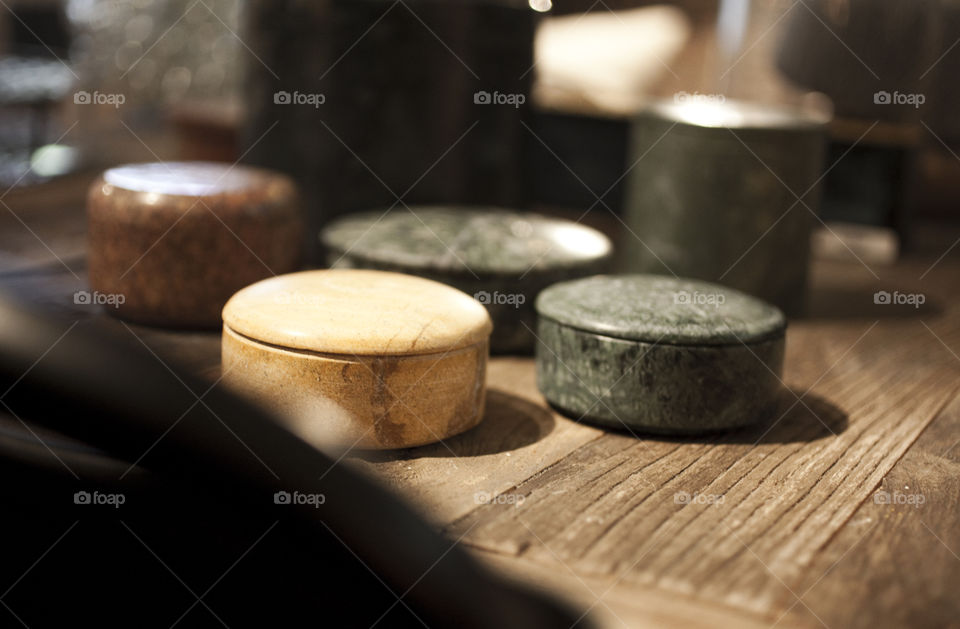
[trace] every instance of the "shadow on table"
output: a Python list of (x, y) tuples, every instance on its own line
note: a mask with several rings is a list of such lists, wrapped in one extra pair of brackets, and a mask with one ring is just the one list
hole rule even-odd
[(838, 435), (848, 428), (848, 415), (828, 400), (815, 394), (789, 389), (783, 389), (777, 410), (766, 420), (756, 425), (738, 430), (723, 437), (721, 441), (731, 443), (747, 443), (751, 444), (809, 442)]
[(373, 457), (377, 460), (471, 456), (494, 454), (508, 452), (534, 443), (546, 437), (554, 429), (555, 421), (549, 410), (520, 397), (494, 389), (487, 392), (485, 415), (483, 421), (473, 429), (439, 443), (391, 452), (387, 451), (368, 454), (367, 458)]
[(848, 427), (848, 415), (826, 399), (817, 395), (791, 389), (782, 389), (776, 410), (768, 418), (754, 425), (730, 431), (713, 432), (697, 435), (675, 435), (647, 432), (635, 428), (629, 431), (605, 428), (607, 432), (643, 439), (684, 443), (727, 443), (756, 445), (760, 444), (810, 442), (838, 435)]

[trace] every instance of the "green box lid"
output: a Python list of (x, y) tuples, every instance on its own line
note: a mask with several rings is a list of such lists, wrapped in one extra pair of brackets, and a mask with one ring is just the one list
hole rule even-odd
[(761, 342), (784, 334), (786, 323), (783, 313), (777, 308), (761, 300), (727, 287), (707, 282), (654, 275), (595, 276), (555, 284), (540, 293), (536, 301), (537, 314), (576, 329), (625, 340), (678, 345), (723, 345)]
[(337, 255), (370, 264), (376, 264), (415, 271), (484, 276), (504, 276), (515, 277), (570, 268), (589, 267), (608, 259), (612, 253), (612, 244), (603, 234), (589, 227), (571, 221), (529, 213), (520, 213), (493, 207), (474, 207), (413, 206), (409, 208), (357, 213), (331, 223), (321, 234), (321, 239), (335, 260)]

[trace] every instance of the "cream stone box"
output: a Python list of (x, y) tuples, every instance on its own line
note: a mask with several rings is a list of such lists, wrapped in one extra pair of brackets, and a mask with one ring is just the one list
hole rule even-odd
[(320, 270), (295, 273), (264, 280), (241, 290), (230, 299), (223, 310), (222, 365), (224, 383), (287, 419), (292, 429), (314, 445), (379, 449), (409, 447), (435, 442), (475, 427), (483, 419), (486, 368), (492, 324), (485, 308), (473, 298), (449, 286), (434, 281), (397, 273), (368, 270)]

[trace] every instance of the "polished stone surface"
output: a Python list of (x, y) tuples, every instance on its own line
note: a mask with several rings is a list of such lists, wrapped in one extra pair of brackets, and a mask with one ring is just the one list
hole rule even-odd
[(107, 312), (138, 322), (171, 327), (218, 327), (224, 302), (237, 290), (265, 277), (295, 270), (300, 265), (303, 222), (296, 188), (291, 180), (280, 173), (238, 165), (208, 162), (168, 162), (124, 165), (108, 170), (90, 186), (87, 207), (89, 246), (88, 264), (91, 289), (121, 302), (116, 308), (107, 308)]
[(625, 181), (624, 221), (643, 244), (630, 239), (635, 246), (622, 248), (621, 268), (634, 272), (665, 274), (719, 282), (769, 301), (791, 316), (804, 312), (810, 235), (817, 222), (827, 146), (826, 115), (801, 108), (766, 106), (734, 101), (702, 102), (653, 103), (632, 120), (629, 161), (637, 163)]
[(536, 308), (540, 315), (577, 329), (627, 340), (689, 345), (719, 345), (755, 342), (783, 334), (786, 323), (783, 313), (772, 305), (730, 288), (706, 282), (653, 275), (611, 275), (586, 278), (553, 285), (541, 293), (536, 302)]
[(561, 268), (574, 268), (609, 257), (612, 248), (608, 239), (592, 228), (570, 221), (528, 213), (521, 213), (495, 208), (413, 206), (409, 209), (399, 208), (387, 212), (373, 211), (349, 216), (333, 223), (322, 233), (322, 243), (332, 251), (350, 258), (426, 271), (458, 272), (480, 275), (494, 274), (512, 276)]
[(327, 227), (320, 236), (328, 252), (328, 263), (335, 268), (367, 268), (396, 271), (418, 275), (449, 284), (473, 296), (486, 306), (495, 323), (490, 347), (496, 353), (529, 353), (533, 350), (536, 319), (533, 303), (540, 291), (553, 283), (604, 271), (612, 253), (611, 242), (598, 231), (571, 221), (533, 214), (483, 207), (414, 206), (409, 209), (397, 208), (388, 212), (365, 212), (340, 219)]
[(759, 422), (775, 410), (779, 398), (784, 351), (785, 320), (777, 308), (733, 290), (706, 283), (643, 275), (639, 276), (600, 276), (563, 283), (543, 292), (538, 301), (537, 385), (550, 403), (573, 418), (623, 430), (661, 434), (699, 434), (734, 428)]

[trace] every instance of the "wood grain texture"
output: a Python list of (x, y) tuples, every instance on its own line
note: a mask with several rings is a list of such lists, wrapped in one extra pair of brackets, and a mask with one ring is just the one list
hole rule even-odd
[(778, 620), (811, 624), (824, 623), (832, 627), (866, 628), (881, 626), (917, 626), (960, 627), (960, 618), (957, 614), (957, 585), (960, 581), (960, 529), (956, 521), (960, 505), (960, 398), (955, 398), (884, 478), (881, 484), (813, 560), (807, 573), (794, 590), (796, 597), (786, 596), (778, 603), (784, 610)]
[[(478, 560), (508, 578), (526, 583), (548, 594), (560, 597), (583, 616), (576, 626), (583, 626), (587, 621), (599, 629), (622, 629), (626, 627), (639, 627), (683, 629), (714, 629), (718, 627), (737, 627), (743, 629), (770, 629), (770, 622), (767, 618), (733, 607), (709, 604), (689, 596), (625, 581), (617, 576), (581, 575), (569, 569), (556, 570), (556, 567), (537, 562), (474, 549), (473, 554)], [(783, 618), (777, 629), (791, 629), (807, 626), (790, 618)]]

